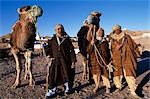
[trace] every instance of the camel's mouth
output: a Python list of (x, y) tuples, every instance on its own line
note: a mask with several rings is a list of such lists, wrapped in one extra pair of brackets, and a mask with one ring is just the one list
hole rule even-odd
[(35, 5), (33, 5), (29, 11), (30, 14), (35, 17), (39, 17), (42, 16), (43, 12), (43, 11), (39, 6)]

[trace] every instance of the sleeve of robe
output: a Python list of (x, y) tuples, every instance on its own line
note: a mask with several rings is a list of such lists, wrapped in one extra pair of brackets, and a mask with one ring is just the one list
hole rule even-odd
[(52, 40), (48, 40), (48, 44), (45, 49), (46, 49), (46, 56), (50, 55), (51, 59), (52, 57), (52, 52), (50, 48), (51, 46)]
[(140, 57), (140, 53), (139, 49), (137, 45), (132, 38), (128, 35), (127, 34), (127, 39), (131, 49), (134, 53), (134, 55), (137, 57), (135, 58)]
[(101, 54), (103, 58), (107, 65), (108, 64), (109, 64), (111, 56), (110, 53), (109, 46), (107, 41), (103, 42), (101, 49)]
[(71, 59), (72, 62), (76, 62), (77, 61), (76, 56), (74, 49), (74, 47), (70, 39), (69, 41), (70, 45), (69, 43), (70, 47)]
[(94, 46), (89, 43), (86, 50), (89, 54), (93, 52), (94, 50)]

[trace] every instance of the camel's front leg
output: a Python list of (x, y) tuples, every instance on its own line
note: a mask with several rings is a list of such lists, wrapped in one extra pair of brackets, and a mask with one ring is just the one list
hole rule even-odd
[(32, 70), (31, 59), (31, 51), (27, 51), (27, 57), (28, 55), (27, 59), (28, 65), (27, 64), (28, 68), (28, 70), (27, 68), (29, 75), (30, 79), (29, 80), (29, 86), (34, 86), (35, 84), (35, 82), (33, 78), (32, 72), (31, 68)]
[(28, 59), (27, 53), (24, 53), (25, 61), (25, 71), (24, 80), (26, 80), (28, 75), (28, 61), (27, 57)]
[(90, 70), (89, 72), (88, 60), (87, 59), (83, 61), (83, 77), (84, 81), (85, 79), (89, 80), (89, 74)]
[(15, 82), (12, 87), (13, 88), (15, 89), (20, 83), (20, 74), (21, 70), (20, 69), (18, 57), (14, 50), (12, 50), (12, 53), (15, 59), (16, 64), (17, 76)]

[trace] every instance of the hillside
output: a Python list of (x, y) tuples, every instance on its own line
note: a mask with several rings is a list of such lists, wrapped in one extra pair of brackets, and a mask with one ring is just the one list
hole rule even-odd
[(134, 41), (138, 44), (141, 44), (143, 48), (143, 50), (147, 50), (150, 51), (150, 42), (149, 44), (150, 40), (150, 30), (145, 31), (147, 30), (143, 31), (134, 31), (128, 30), (124, 30), (124, 32), (130, 35), (132, 39), (133, 37)]
[[(143, 50), (150, 50), (150, 42), (149, 44), (150, 40), (150, 30), (136, 30), (138, 31), (131, 30), (125, 29), (127, 30), (123, 30), (124, 32), (128, 34), (134, 39), (137, 44), (141, 44), (143, 48)], [(7, 42), (10, 38), (11, 34), (7, 34), (5, 35), (0, 37), (0, 42), (6, 41), (7, 39)], [(76, 41), (78, 40), (73, 40), (76, 42), (73, 42), (73, 43), (76, 49), (77, 47), (78, 49), (78, 45)], [(72, 37), (72, 39), (76, 39), (78, 38)]]

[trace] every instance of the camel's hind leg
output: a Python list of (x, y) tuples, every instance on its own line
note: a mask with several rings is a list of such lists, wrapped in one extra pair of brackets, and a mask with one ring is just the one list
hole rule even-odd
[(83, 76), (82, 77), (84, 80), (87, 79), (87, 61), (86, 57), (85, 57), (81, 54), (82, 59), (83, 71)]
[(20, 83), (20, 76), (21, 70), (19, 64), (18, 56), (17, 55), (17, 51), (15, 49), (11, 49), (11, 51), (15, 59), (16, 64), (17, 76), (15, 82), (12, 87), (13, 88), (15, 89)]
[(26, 59), (27, 63), (27, 74), (29, 74), (30, 79), (29, 80), (29, 84), (30, 86), (34, 86), (35, 84), (35, 82), (33, 78), (32, 72), (31, 68), (32, 70), (31, 59), (31, 51), (28, 51), (24, 54), (28, 54), (26, 55), (27, 57), (27, 61)]
[(86, 79), (87, 77), (87, 68), (85, 60), (82, 61), (83, 67), (83, 77), (81, 78)]

